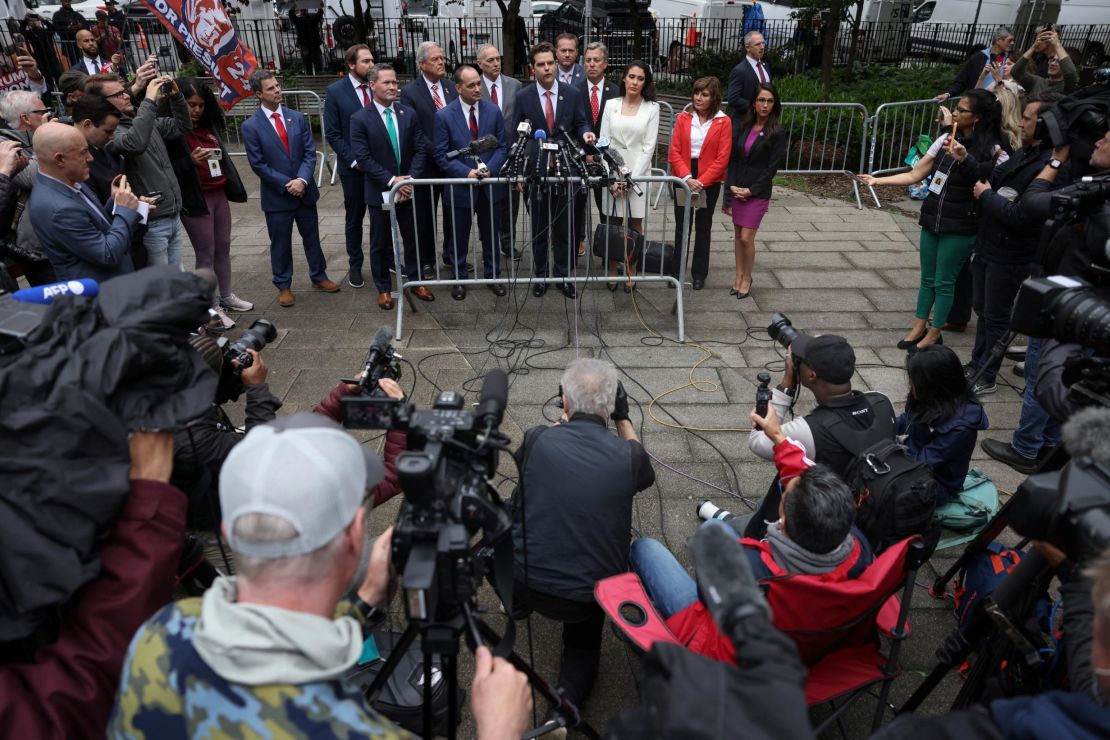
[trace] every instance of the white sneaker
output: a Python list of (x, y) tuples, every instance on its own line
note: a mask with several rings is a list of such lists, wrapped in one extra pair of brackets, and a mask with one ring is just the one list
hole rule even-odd
[(215, 315), (214, 320), (219, 322), (225, 331), (232, 328), (237, 324), (230, 318), (222, 307), (217, 306), (212, 308), (212, 310)]
[(245, 312), (253, 310), (255, 304), (243, 300), (233, 293), (225, 297), (220, 299), (220, 306), (224, 309), (239, 312)]

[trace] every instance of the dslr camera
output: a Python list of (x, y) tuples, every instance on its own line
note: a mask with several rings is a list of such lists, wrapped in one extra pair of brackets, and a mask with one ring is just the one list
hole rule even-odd
[(1020, 485), (1013, 498), (1010, 524), (1021, 536), (1049, 542), (1057, 546), (1076, 562), (1087, 562), (1097, 557), (1110, 546), (1110, 469), (1085, 457), (1072, 460), (1063, 470), (1032, 475)]
[[(252, 366), (253, 359), (248, 350), (259, 352), (277, 337), (277, 330), (273, 323), (265, 319), (258, 319), (235, 341), (231, 342), (225, 337), (217, 337), (216, 341), (224, 355), (216, 397), (216, 405), (237, 401), (244, 391), (244, 387), (241, 377), (243, 371)], [(210, 333), (203, 326), (195, 332), (199, 334)]]

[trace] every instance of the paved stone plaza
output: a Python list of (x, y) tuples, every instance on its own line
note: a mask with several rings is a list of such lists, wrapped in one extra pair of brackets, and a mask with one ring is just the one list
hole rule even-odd
[[(733, 278), (732, 223), (717, 213), (710, 274), (704, 291), (685, 290), (687, 347), (675, 343), (674, 292), (661, 285), (641, 285), (634, 295), (643, 321), (667, 339), (652, 339), (637, 317), (630, 296), (595, 285), (580, 291), (579, 312), (554, 288), (538, 300), (523, 286), (502, 299), (474, 286), (465, 301), (453, 301), (447, 288), (436, 289), (436, 302), (405, 311), (405, 333), (396, 347), (420, 372), (406, 365), (402, 385), (419, 405), (428, 405), (439, 388), (466, 392), (469, 401), (476, 401), (480, 375), (497, 366), (510, 372), (510, 399), (503, 429), (517, 443), (525, 429), (558, 416), (552, 401), (564, 366), (577, 356), (601, 356), (616, 362), (633, 403), (632, 418), (656, 464), (657, 486), (638, 496), (633, 525), (641, 535), (662, 539), (689, 565), (684, 543), (696, 526), (695, 504), (707, 498), (739, 514), (749, 508), (733, 494), (758, 500), (774, 475), (773, 466), (748, 452), (746, 429), (758, 372), (769, 369), (775, 383), (782, 374), (782, 351), (764, 332), (772, 312), (785, 312), (803, 332), (843, 334), (855, 347), (858, 366), (856, 387), (886, 392), (900, 411), (905, 401), (904, 354), (894, 346), (909, 326), (916, 297), (918, 228), (912, 218), (778, 188), (759, 235), (752, 297), (741, 301), (727, 294)], [(331, 295), (312, 290), (298, 239), (294, 237), (296, 306), (282, 309), (271, 281), (266, 230), (256, 196), (245, 204), (234, 204), (233, 272), (235, 293), (257, 304), (256, 312), (239, 316), (232, 337), (254, 318), (267, 317), (279, 328), (278, 339), (264, 352), (273, 391), (285, 401), (282, 413), (311, 408), (341, 377), (359, 371), (374, 331), (395, 320), (395, 313), (379, 311), (366, 267), (367, 287)], [(894, 683), (893, 702), (899, 705), (933, 665), (933, 649), (954, 625), (949, 602), (934, 601), (918, 587), (911, 619), (913, 633), (903, 653), (904, 674)], [(599, 730), (616, 711), (637, 703), (638, 661), (606, 628), (602, 674), (584, 712)], [(343, 240), (342, 194), (338, 185), (322, 188), (320, 228), (332, 280), (344, 281), (347, 264)], [(1022, 381), (1011, 374), (1008, 360), (999, 376), (999, 392), (984, 398), (992, 427), (987, 436), (1008, 440), (1019, 416)], [(552, 682), (557, 674), (559, 627), (533, 616), (535, 665)], [(976, 452), (976, 463), (1005, 491), (1013, 491), (1024, 477)], [(865, 737), (875, 702), (865, 698), (848, 717), (850, 736)], [(944, 712), (958, 688), (960, 679), (948, 677), (925, 707), (928, 712)], [(923, 586), (950, 565), (958, 550), (938, 553), (917, 579)], [(373, 531), (382, 531), (395, 517), (397, 499), (372, 516)], [(967, 359), (973, 335), (945, 334), (945, 341)], [(642, 418), (652, 397), (676, 387), (652, 411), (664, 424)], [(516, 649), (528, 658), (527, 623), (519, 624)], [(248, 192), (258, 193), (257, 184), (243, 162)], [(502, 456), (500, 473), (516, 477), (511, 461)], [(500, 630), (505, 618), (497, 612), (487, 618)], [(813, 396), (803, 393), (798, 410), (808, 409)], [(513, 484), (501, 476), (499, 489), (507, 496)], [(481, 601), (496, 612), (488, 587)], [(686, 432), (676, 426), (727, 431)], [(474, 734), (469, 723), (461, 736)]]

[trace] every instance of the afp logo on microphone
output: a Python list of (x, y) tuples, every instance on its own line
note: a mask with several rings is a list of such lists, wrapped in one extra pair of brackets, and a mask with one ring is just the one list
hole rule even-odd
[(74, 280), (49, 285), (44, 287), (43, 292), (43, 296), (53, 298), (63, 295), (84, 295), (86, 291), (86, 286), (80, 281)]

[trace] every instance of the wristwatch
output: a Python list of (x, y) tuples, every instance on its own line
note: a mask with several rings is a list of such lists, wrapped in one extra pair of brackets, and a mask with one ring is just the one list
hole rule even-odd
[(364, 622), (364, 629), (374, 629), (385, 621), (388, 616), (387, 612), (368, 603), (356, 595), (353, 605), (354, 609), (358, 611)]
[(1053, 158), (1048, 164), (1049, 167), (1054, 170), (1058, 170), (1063, 164), (1063, 161)]
[(782, 384), (776, 385), (776, 389), (790, 397), (793, 398), (795, 394), (796, 390), (795, 388), (784, 388)]

